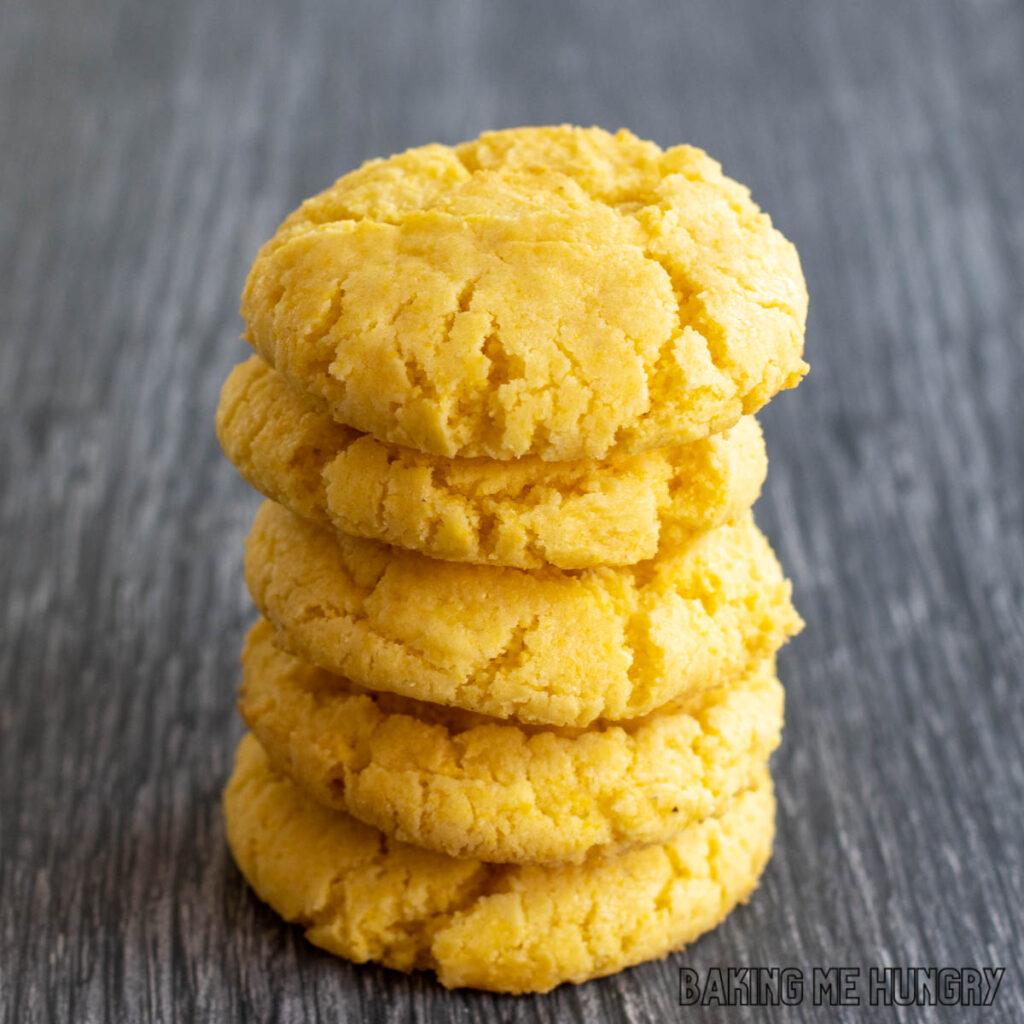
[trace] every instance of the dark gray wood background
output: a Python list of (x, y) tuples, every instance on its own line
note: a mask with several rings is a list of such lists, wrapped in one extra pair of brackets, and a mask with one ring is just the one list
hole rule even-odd
[[(877, 1012), (878, 1019), (1024, 1021), (1021, 957), (1024, 908), (1024, 697), (1024, 6), (1004, 0), (876, 0), (872, 2), (416, 2), (314, 3), (88, 0), (6, 2), (0, 25), (0, 801), (0, 1017), (4, 1021), (247, 1021), (862, 1020), (868, 1011), (679, 1009), (677, 966), (1004, 965), (1008, 971), (993, 1009)], [(775, 766), (780, 796), (778, 851), (753, 902), (681, 956), (537, 999), (443, 992), (430, 978), (350, 966), (316, 951), (251, 897), (226, 853), (218, 799), (241, 727), (233, 713), (237, 647), (252, 614), (241, 579), (241, 541), (257, 503), (218, 452), (211, 423), (218, 389), (230, 366), (244, 356), (236, 300), (255, 248), (294, 205), (364, 159), (432, 140), (456, 142), (487, 127), (563, 121), (629, 127), (664, 144), (691, 140), (724, 161), (801, 249), (812, 299), (807, 344), (811, 377), (764, 412), (772, 463), (759, 517), (791, 574), (808, 628), (780, 660), (788, 691), (788, 730)]]

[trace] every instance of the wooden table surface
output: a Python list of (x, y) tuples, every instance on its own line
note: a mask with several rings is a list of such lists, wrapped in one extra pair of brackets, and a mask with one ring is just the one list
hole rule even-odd
[[(877, 0), (857, 3), (743, 2), (347, 2), (41, 0), (3, 5), (0, 41), (0, 1017), (4, 1022), (203, 1021), (863, 1020), (867, 1008), (681, 1009), (678, 967), (881, 965), (1004, 966), (1008, 969), (992, 1009), (874, 1010), (876, 1019), (1023, 1021), (1024, 696), (1024, 6), (1005, 0)], [(244, 355), (236, 299), (255, 248), (298, 201), (366, 158), (433, 140), (456, 142), (489, 127), (562, 121), (630, 128), (665, 145), (690, 140), (724, 161), (801, 250), (812, 299), (807, 344), (812, 374), (763, 413), (772, 465), (758, 515), (790, 574), (808, 628), (780, 659), (788, 694), (786, 742), (774, 762), (780, 798), (776, 855), (753, 901), (683, 955), (534, 999), (445, 992), (431, 978), (349, 965), (314, 950), (249, 894), (226, 851), (218, 799), (241, 726), (233, 711), (239, 641), (253, 615), (241, 577), (241, 541), (257, 502), (219, 453), (211, 426), (219, 385)]]

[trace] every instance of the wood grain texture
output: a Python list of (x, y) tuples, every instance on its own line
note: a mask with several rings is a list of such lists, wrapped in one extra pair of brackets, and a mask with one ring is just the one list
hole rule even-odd
[[(874, 0), (862, 3), (640, 2), (253, 2), (40, 0), (5, 5), (0, 34), (0, 921), (0, 1021), (506, 1021), (719, 1019), (677, 1006), (679, 965), (1005, 964), (1008, 976), (986, 1022), (1023, 1020), (1024, 689), (1024, 7), (1009, 0)], [(240, 726), (233, 712), (237, 649), (251, 611), (241, 583), (241, 540), (257, 502), (218, 453), (211, 422), (220, 381), (244, 353), (235, 309), (244, 274), (257, 246), (300, 199), (365, 158), (435, 139), (454, 142), (489, 127), (565, 120), (631, 128), (664, 144), (692, 140), (723, 160), (802, 250), (812, 299), (806, 385), (774, 402), (764, 416), (772, 464), (758, 516), (791, 574), (808, 629), (780, 661), (789, 696), (786, 744), (774, 762), (780, 794), (778, 850), (755, 900), (683, 955), (536, 999), (445, 992), (429, 979), (343, 964), (313, 949), (250, 896), (226, 854), (218, 801)], [(729, 1011), (730, 1021), (863, 1020), (868, 1013), (802, 1007)], [(934, 1020), (979, 1019), (976, 1011), (941, 1010)], [(878, 1019), (921, 1020), (923, 1011), (903, 1010)]]

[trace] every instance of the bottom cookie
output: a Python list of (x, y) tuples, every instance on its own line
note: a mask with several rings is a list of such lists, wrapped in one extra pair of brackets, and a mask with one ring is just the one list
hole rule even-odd
[(258, 895), (287, 920), (302, 925), (312, 943), (355, 962), (376, 961), (399, 970), (432, 969), (447, 988), (465, 986), (514, 993), (546, 991), (563, 982), (583, 982), (677, 950), (717, 924), (752, 891), (769, 856), (774, 832), (774, 798), (768, 774), (725, 806), (719, 815), (688, 826), (673, 841), (612, 856), (593, 856), (580, 865), (554, 867), (498, 865), (475, 860), (460, 860), (393, 841), (377, 830), (315, 802), (272, 768), (254, 736), (242, 739), (224, 799), (228, 841), (240, 869)]

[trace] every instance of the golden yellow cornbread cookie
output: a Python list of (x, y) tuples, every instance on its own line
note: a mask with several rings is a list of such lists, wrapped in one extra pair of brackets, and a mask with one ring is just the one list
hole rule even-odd
[(217, 417), (218, 436), (225, 451), (247, 482), (298, 514), (348, 532), (448, 560), (535, 568), (550, 563), (568, 569), (633, 563), (654, 556), (662, 536), (668, 543), (684, 533), (718, 526), (748, 509), (758, 496), (767, 466), (763, 438), (754, 417), (744, 417), (729, 431), (687, 445), (598, 461), (551, 463), (532, 457), (506, 462), (484, 459), (446, 459), (387, 444), (340, 424), (312, 406), (255, 355), (233, 370), (224, 386)]
[(584, 726), (599, 718), (618, 720), (636, 718), (680, 696), (727, 682), (770, 654), (801, 626), (778, 562), (750, 513), (634, 566), (567, 571), (554, 568), (526, 570), (445, 562), (316, 526), (271, 502), (262, 504), (246, 544), (245, 577), (256, 605), (278, 630), (278, 643), (298, 656), (366, 687), (524, 722)]
[(439, 455), (509, 459), (532, 453), (546, 460), (594, 458), (691, 442), (726, 428), (800, 380), (807, 295), (796, 251), (751, 200), (747, 189), (723, 175), (720, 166), (699, 149), (681, 145), (665, 151), (628, 133), (562, 126), (493, 132), (454, 148), (434, 144), (366, 164), (296, 210), (260, 252), (248, 276), (241, 303), (249, 341), (268, 362), (324, 405), (335, 419), (384, 440)]
[(668, 840), (690, 822), (706, 818), (753, 781), (780, 740), (784, 696), (770, 660), (756, 667), (747, 677), (667, 707), (635, 721), (586, 731), (525, 726), (387, 694), (361, 691), (350, 682), (301, 661), (273, 646), (271, 626), (262, 620), (250, 631), (244, 650), (239, 709), (275, 766), (318, 801), (347, 812), (397, 839), (453, 855), (506, 863), (580, 861), (594, 846), (609, 850)]
[(495, 865), (477, 860), (460, 860), (397, 842), (346, 814), (323, 807), (274, 770), (252, 735), (242, 740), (224, 800), (228, 840), (238, 866), (259, 897), (287, 920), (301, 925), (312, 943), (355, 962), (376, 961), (400, 970), (433, 969), (446, 987), (468, 986), (513, 993), (546, 991), (563, 982), (582, 982), (676, 950), (719, 923), (755, 886), (770, 853), (774, 827), (774, 800), (768, 772), (726, 805), (720, 814), (687, 827), (670, 842), (611, 856), (593, 856), (580, 865), (559, 867)]

